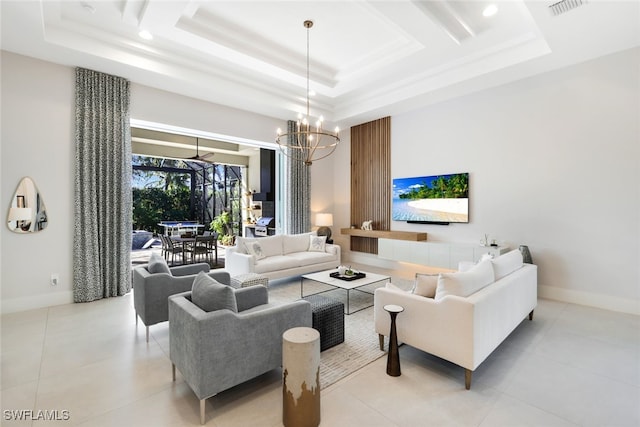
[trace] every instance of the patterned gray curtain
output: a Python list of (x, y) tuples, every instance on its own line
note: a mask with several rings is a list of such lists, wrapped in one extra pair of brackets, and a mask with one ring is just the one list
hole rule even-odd
[[(289, 207), (284, 211), (288, 213), (285, 223), (285, 234), (295, 234), (307, 232), (311, 230), (310, 207), (310, 187), (311, 183), (309, 166), (305, 166), (299, 150), (290, 150), (285, 162), (286, 166), (286, 201)], [(292, 133), (295, 132), (296, 121), (287, 121), (289, 138), (293, 138)], [(289, 140), (289, 145), (293, 142)]]
[(130, 91), (128, 80), (85, 69), (76, 68), (76, 123), (75, 206), (73, 263), (74, 267), (73, 291), (75, 302), (87, 302), (108, 297), (124, 295), (131, 289), (130, 253), (132, 234), (131, 152), (131, 140), (129, 114)]

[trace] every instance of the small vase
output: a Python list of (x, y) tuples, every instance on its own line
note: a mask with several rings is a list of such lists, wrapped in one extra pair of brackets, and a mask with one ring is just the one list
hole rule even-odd
[(522, 254), (524, 263), (533, 264), (531, 254), (529, 248), (525, 245), (521, 245), (520, 244), (519, 249)]

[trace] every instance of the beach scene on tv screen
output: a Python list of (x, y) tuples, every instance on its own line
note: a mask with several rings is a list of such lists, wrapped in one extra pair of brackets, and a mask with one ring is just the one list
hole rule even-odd
[(392, 179), (393, 180), (392, 219), (400, 221), (453, 222), (468, 222), (468, 173)]

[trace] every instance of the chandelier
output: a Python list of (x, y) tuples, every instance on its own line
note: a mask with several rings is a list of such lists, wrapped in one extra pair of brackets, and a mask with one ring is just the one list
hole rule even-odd
[(339, 136), (339, 128), (336, 127), (334, 133), (323, 128), (323, 118), (321, 115), (315, 123), (315, 127), (311, 124), (309, 95), (310, 91), (309, 84), (309, 30), (313, 25), (313, 21), (307, 20), (303, 24), (307, 31), (307, 85), (306, 108), (306, 116), (299, 114), (294, 129), (284, 133), (278, 128), (277, 133), (276, 142), (284, 154), (291, 158), (302, 161), (305, 166), (310, 166), (314, 161), (322, 159), (332, 154), (340, 141)]

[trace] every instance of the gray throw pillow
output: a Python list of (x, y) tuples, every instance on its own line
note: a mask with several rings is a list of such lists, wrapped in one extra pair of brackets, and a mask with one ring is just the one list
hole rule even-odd
[(151, 274), (160, 273), (166, 273), (172, 275), (171, 271), (165, 259), (161, 256), (156, 253), (152, 253), (148, 264), (147, 269)]
[(191, 296), (192, 302), (203, 310), (207, 312), (215, 311), (223, 309), (228, 309), (234, 312), (238, 311), (234, 290), (229, 286), (219, 283), (204, 272), (200, 272), (196, 277), (192, 286), (192, 294)]

